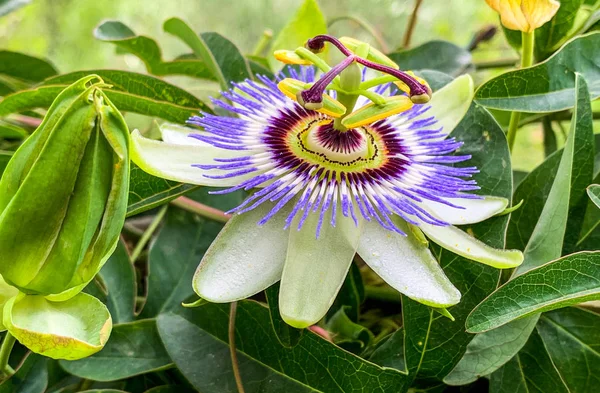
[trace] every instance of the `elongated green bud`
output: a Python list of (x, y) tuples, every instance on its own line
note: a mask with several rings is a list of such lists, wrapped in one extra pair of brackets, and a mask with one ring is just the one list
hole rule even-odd
[(98, 76), (92, 75), (79, 80), (64, 90), (54, 101), (42, 123), (15, 153), (8, 164), (0, 182), (0, 273), (7, 282), (25, 293), (45, 295), (49, 300), (65, 300), (80, 292), (99, 270), (115, 248), (125, 218), (129, 181), (129, 161), (128, 156), (129, 132), (122, 116), (102, 91), (107, 86)]

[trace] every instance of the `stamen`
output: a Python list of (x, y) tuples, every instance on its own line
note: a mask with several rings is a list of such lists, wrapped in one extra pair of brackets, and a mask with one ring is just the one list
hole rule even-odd
[(393, 76), (406, 84), (410, 90), (410, 98), (413, 103), (421, 104), (426, 103), (430, 100), (432, 92), (428, 86), (422, 84), (410, 75), (404, 72), (385, 65), (380, 64), (354, 55), (349, 49), (345, 47), (341, 41), (334, 37), (329, 35), (319, 35), (307, 40), (306, 47), (313, 52), (318, 53), (324, 49), (325, 42), (329, 42), (337, 48), (347, 57), (354, 57), (355, 61), (367, 67)]
[(297, 96), (298, 103), (307, 109), (312, 110), (320, 109), (323, 105), (323, 95), (328, 86), (339, 74), (356, 60), (356, 56), (351, 55), (335, 66), (328, 72), (323, 75), (310, 89), (300, 92)]

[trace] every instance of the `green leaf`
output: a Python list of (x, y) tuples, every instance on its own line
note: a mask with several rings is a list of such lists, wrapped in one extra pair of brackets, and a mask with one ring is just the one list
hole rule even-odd
[(365, 293), (361, 273), (356, 263), (353, 263), (339, 292), (334, 302), (328, 311), (327, 318), (331, 317), (340, 309), (344, 308), (347, 315), (352, 321), (357, 322), (359, 318), (360, 307), (365, 298)]
[[(305, 332), (294, 347), (285, 347), (280, 343), (271, 327), (269, 313), (265, 307), (253, 301), (242, 301), (238, 303), (236, 326), (236, 341), (240, 370), (247, 393), (260, 393), (268, 385), (269, 391), (312, 392), (405, 392), (407, 388), (405, 376), (395, 370), (384, 369), (340, 349), (333, 344), (310, 332)], [(158, 318), (158, 328), (166, 348), (179, 369), (195, 388), (204, 393), (230, 393), (237, 392), (233, 378), (227, 338), (229, 305), (207, 304), (199, 308), (179, 310), (175, 313), (162, 314)]]
[(537, 328), (546, 349), (554, 365), (570, 392), (588, 392), (595, 391), (600, 381), (600, 334), (597, 328), (600, 321), (598, 314), (585, 310), (572, 307), (543, 314)]
[(559, 9), (551, 20), (535, 30), (535, 43), (534, 47), (536, 59), (541, 60), (545, 59), (562, 45), (569, 38), (569, 33), (571, 33), (576, 21), (578, 13), (584, 0), (561, 0)]
[(511, 217), (507, 234), (507, 248), (524, 250), (540, 216), (555, 178), (562, 155), (562, 149), (550, 155), (542, 164), (526, 175), (519, 183), (512, 198), (516, 201), (524, 200), (523, 205), (518, 209), (511, 213)]
[(127, 216), (132, 216), (143, 212), (166, 203), (180, 196), (188, 193), (199, 188), (199, 186), (171, 181), (151, 175), (147, 173), (132, 163), (130, 175), (130, 185), (128, 203)]
[(502, 286), (474, 309), (467, 319), (466, 326), (470, 332), (480, 332), (489, 330), (505, 324), (513, 320), (544, 311), (551, 310), (576, 304), (589, 300), (600, 299), (600, 252), (579, 252), (548, 263), (514, 278)]
[(19, 294), (19, 290), (11, 285), (7, 284), (3, 277), (0, 274), (0, 331), (5, 331), (6, 328), (3, 323), (3, 310), (6, 303), (12, 298)]
[(265, 290), (269, 311), (272, 326), (277, 338), (281, 345), (285, 347), (291, 348), (298, 344), (299, 341), (305, 331), (304, 329), (298, 329), (291, 326), (286, 323), (281, 316), (279, 308), (279, 283), (276, 283)]
[(248, 62), (241, 53), (237, 46), (220, 34), (213, 32), (207, 32), (200, 35), (201, 38), (214, 57), (216, 64), (222, 73), (228, 89), (231, 88), (231, 82), (241, 82), (247, 79), (252, 79), (253, 75)]
[(14, 139), (21, 140), (26, 138), (29, 134), (22, 128), (7, 122), (0, 121), (0, 139)]
[(453, 75), (458, 75), (465, 72), (470, 66), (472, 62), (471, 53), (465, 49), (447, 41), (430, 41), (417, 47), (399, 52), (388, 54), (391, 59), (399, 65), (400, 69), (405, 70), (434, 70)]
[(97, 39), (115, 44), (118, 48), (139, 57), (144, 63), (147, 69), (148, 73), (158, 76), (175, 75), (183, 75), (203, 79), (210, 79), (214, 80), (215, 78), (204, 62), (197, 59), (178, 59), (171, 61), (163, 61), (161, 50), (155, 40), (145, 36), (137, 35), (127, 26), (121, 22), (117, 21), (105, 21), (95, 29), (94, 34)]
[(373, 333), (365, 327), (351, 320), (346, 313), (346, 308), (339, 308), (336, 313), (327, 320), (326, 327), (327, 331), (331, 333), (335, 344), (348, 351), (359, 355), (370, 345), (374, 338)]
[(29, 4), (32, 0), (0, 0), (0, 17), (5, 15), (18, 9), (24, 6)]
[(490, 382), (490, 392), (512, 393), (517, 392), (592, 392), (596, 390), (599, 381), (600, 363), (600, 354), (598, 350), (600, 343), (600, 335), (597, 328), (600, 318), (598, 314), (577, 308), (567, 308), (544, 313), (525, 347), (508, 363), (502, 368), (491, 375)]
[(284, 49), (287, 50), (293, 50), (304, 45), (306, 41), (314, 36), (327, 33), (327, 26), (325, 18), (320, 9), (316, 0), (304, 0), (302, 4), (293, 17), (276, 36), (267, 55), (271, 70), (277, 71), (281, 69), (283, 64), (276, 60), (272, 54), (276, 50)]
[[(578, 230), (582, 216), (581, 207), (585, 210), (586, 203), (584, 189), (591, 179), (593, 168), (593, 138), (591, 126), (590, 105), (584, 80), (579, 78), (581, 84), (578, 96), (581, 101), (577, 106), (570, 133), (563, 153), (559, 153), (560, 162), (547, 197), (539, 201), (543, 206), (543, 210), (534, 218), (525, 218), (537, 222), (527, 241), (524, 254), (525, 258), (523, 265), (516, 269), (517, 274), (559, 257), (568, 239), (572, 238), (571, 243), (577, 240)], [(475, 329), (474, 332), (488, 331), (475, 338), (469, 346), (466, 355), (446, 379), (453, 384), (464, 384), (474, 381), (477, 377), (494, 371), (508, 361), (525, 343), (529, 334), (538, 321), (538, 315), (526, 319), (506, 324), (516, 318), (508, 318), (502, 323), (483, 329)], [(526, 309), (524, 303), (518, 300), (521, 295), (533, 300), (535, 291), (543, 291), (547, 289), (544, 285), (529, 292), (521, 287), (510, 294), (516, 295), (510, 299), (513, 307), (516, 303), (521, 311)], [(499, 289), (491, 295), (475, 309), (467, 319), (467, 329), (472, 325), (472, 315), (477, 315), (477, 310), (503, 290)], [(504, 287), (511, 287), (521, 280), (519, 276), (507, 283)], [(544, 181), (537, 171), (531, 173), (532, 179)], [(508, 308), (498, 308), (494, 311), (500, 315), (508, 311)], [(534, 310), (519, 315), (524, 316), (535, 314)], [(521, 186), (529, 185), (529, 180), (525, 179)], [(576, 229), (566, 229), (575, 222)], [(549, 283), (549, 288), (554, 288), (558, 283)], [(486, 331), (505, 324), (500, 329)], [(532, 192), (536, 194), (540, 192), (534, 188)], [(554, 160), (555, 154), (546, 161)], [(516, 216), (520, 221), (522, 212)], [(575, 236), (570, 236), (571, 231)]]
[(115, 324), (133, 321), (134, 317), (135, 297), (137, 293), (136, 284), (135, 273), (125, 246), (124, 242), (120, 240), (115, 251), (108, 260), (99, 273), (106, 286), (108, 292), (107, 301), (107, 307)]
[(521, 274), (533, 268), (560, 257), (564, 246), (577, 242), (580, 226), (580, 221), (584, 218), (587, 201), (585, 194), (585, 187), (591, 183), (593, 174), (594, 156), (593, 122), (587, 85), (584, 79), (577, 76), (577, 103), (571, 124), (571, 128), (555, 178), (540, 216), (524, 251), (524, 263), (515, 270), (515, 274)]
[(591, 201), (599, 208), (600, 208), (600, 185), (596, 184), (592, 185), (590, 185), (587, 189), (587, 193)]
[(542, 63), (529, 68), (508, 72), (492, 79), (480, 86), (475, 95), (476, 102), (487, 107), (508, 111), (513, 110), (528, 112), (553, 112), (574, 107), (576, 93), (575, 74), (579, 73), (585, 78), (589, 85), (590, 94), (593, 100), (600, 96), (600, 54), (596, 49), (600, 44), (600, 31), (579, 37), (570, 41), (559, 51)]
[[(402, 351), (401, 339), (395, 337), (403, 334), (407, 369), (411, 378), (419, 377), (441, 379), (447, 374), (461, 358), (473, 336), (464, 331), (464, 322), (468, 313), (496, 287), (501, 272), (497, 269), (467, 260), (439, 247), (434, 246), (433, 251), (451, 282), (462, 292), (461, 303), (448, 309), (456, 320), (454, 322), (431, 309), (403, 296), (404, 329), (397, 331), (375, 353), (372, 359), (378, 363), (387, 366), (395, 364), (402, 366), (401, 353), (394, 353), (391, 349), (396, 345), (398, 351)], [(473, 157), (466, 164), (477, 166), (481, 172), (475, 176), (478, 184), (481, 188), (478, 193), (510, 198), (512, 187), (512, 178), (509, 152), (504, 133), (489, 113), (479, 105), (473, 104), (466, 115), (451, 135), (464, 143), (457, 154), (469, 154)], [(493, 247), (503, 247), (508, 216), (494, 217), (476, 225), (471, 225), (463, 229)]]
[(48, 371), (47, 367), (49, 359), (38, 354), (28, 353), (15, 374), (0, 383), (0, 393), (44, 393), (48, 386)]
[(110, 339), (103, 350), (94, 355), (87, 358), (75, 361), (60, 361), (60, 365), (68, 372), (79, 377), (99, 381), (113, 381), (164, 369), (170, 367), (171, 361), (162, 344), (158, 334), (155, 320), (151, 319), (116, 325)]
[(390, 335), (381, 342), (373, 352), (368, 360), (383, 367), (395, 369), (404, 374), (408, 374), (405, 358), (404, 347), (405, 334), (402, 327), (397, 330), (397, 331)]
[(470, 342), (463, 357), (453, 370), (443, 380), (446, 384), (453, 385), (465, 385), (475, 381), (481, 376), (488, 375), (495, 371), (511, 360), (516, 353), (525, 345), (531, 333), (538, 322), (538, 318), (524, 318), (504, 326), (503, 328), (491, 330), (484, 334), (477, 334), (474, 339)]
[(527, 393), (531, 391), (536, 392), (569, 393), (560, 376), (554, 367), (550, 358), (544, 348), (544, 343), (536, 330), (534, 330), (524, 348), (508, 363), (502, 368), (492, 374), (490, 381), (490, 393)]
[[(22, 53), (0, 50), (0, 73), (27, 83), (31, 83), (40, 82), (47, 78), (51, 77), (57, 74), (57, 71), (52, 64), (45, 60), (30, 56)], [(0, 2), (0, 17), (2, 14), (2, 9), (3, 5)]]
[(173, 207), (169, 207), (163, 226), (151, 247), (149, 257), (148, 296), (140, 317), (147, 318), (181, 307), (181, 303), (193, 294), (192, 279), (198, 263), (223, 226), (223, 225)]
[(178, 18), (171, 18), (164, 23), (163, 27), (166, 32), (176, 36), (186, 43), (193, 51), (197, 58), (202, 60), (215, 78), (220, 84), (222, 90), (229, 90), (231, 82), (240, 82), (248, 78), (253, 78), (247, 61), (242, 55), (239, 50), (233, 43), (217, 33), (204, 33), (199, 36), (182, 20)]
[(21, 295), (11, 299), (6, 304), (4, 310), (4, 324), (11, 334), (22, 344), (34, 352), (42, 354), (48, 357), (62, 359), (79, 359), (90, 355), (101, 350), (109, 336), (112, 326), (110, 314), (104, 305), (95, 298), (84, 293), (80, 293), (68, 300), (60, 302), (51, 302), (41, 296), (29, 295)]
[(12, 152), (0, 151), (0, 178), (5, 169), (13, 154)]
[(149, 116), (159, 117), (177, 123), (183, 123), (191, 116), (196, 114), (200, 111), (211, 111), (206, 105), (189, 93), (175, 86), (156, 78), (141, 74), (123, 71), (109, 70), (92, 70), (90, 71), (79, 71), (54, 77), (46, 80), (40, 85), (32, 89), (18, 92), (7, 96), (0, 103), (0, 117), (17, 112), (21, 112), (41, 107), (49, 107), (58, 94), (67, 86), (85, 76), (89, 74), (97, 74), (107, 83), (113, 88), (104, 91), (107, 96), (120, 110), (125, 112), (129, 111)]

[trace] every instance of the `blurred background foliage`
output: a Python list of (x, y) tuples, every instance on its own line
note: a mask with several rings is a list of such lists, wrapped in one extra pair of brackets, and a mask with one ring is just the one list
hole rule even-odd
[[(30, 5), (0, 19), (0, 47), (49, 59), (62, 72), (98, 68), (106, 68), (145, 72), (144, 66), (137, 57), (117, 53), (114, 46), (94, 39), (93, 29), (106, 19), (118, 19), (130, 27), (138, 34), (154, 38), (159, 42), (165, 59), (171, 59), (188, 51), (182, 42), (162, 31), (163, 20), (174, 16), (183, 18), (197, 31), (216, 31), (232, 40), (245, 53), (251, 53), (267, 28), (277, 33), (293, 14), (302, 0), (171, 0), (167, 1), (119, 0), (33, 0)], [(345, 19), (335, 20), (343, 16), (355, 16), (367, 22), (380, 34), (389, 52), (400, 48), (408, 20), (414, 6), (412, 0), (320, 0), (320, 5), (330, 24), (330, 32), (336, 36), (349, 35), (379, 46), (372, 36), (354, 21)], [(410, 44), (414, 46), (433, 40), (447, 40), (464, 47), (468, 46), (474, 34), (490, 24), (498, 25), (497, 14), (482, 1), (446, 0), (441, 7), (439, 1), (424, 1), (419, 12), (419, 19)], [(515, 151), (513, 169), (529, 171), (543, 161), (543, 131), (540, 123), (536, 123), (519, 132)], [(474, 63), (500, 59), (517, 59), (516, 53), (506, 42), (503, 34), (497, 34), (493, 39), (480, 45), (473, 53)], [(180, 77), (167, 78), (174, 84), (184, 84), (186, 89), (202, 98), (215, 94), (218, 89), (217, 84)], [(129, 124), (142, 128), (150, 127), (149, 120), (129, 114), (128, 119)], [(478, 83), (504, 71), (494, 69), (476, 73), (475, 78)]]

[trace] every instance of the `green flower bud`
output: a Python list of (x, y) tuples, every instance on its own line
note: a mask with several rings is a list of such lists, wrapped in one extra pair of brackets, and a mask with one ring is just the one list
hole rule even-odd
[(0, 181), (0, 271), (6, 282), (25, 293), (44, 295), (50, 300), (66, 300), (81, 291), (100, 269), (116, 247), (126, 212), (129, 181), (129, 160), (128, 155), (129, 133), (123, 117), (102, 91), (107, 85), (97, 76), (91, 75), (76, 82), (67, 88), (56, 98), (38, 129), (23, 143), (10, 160)]

